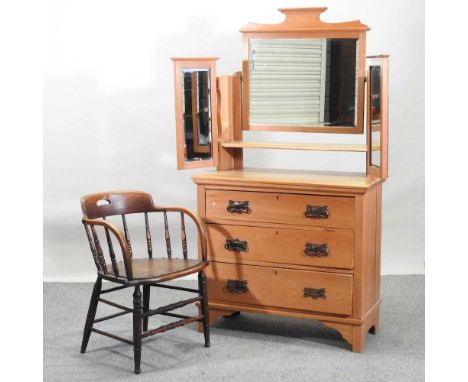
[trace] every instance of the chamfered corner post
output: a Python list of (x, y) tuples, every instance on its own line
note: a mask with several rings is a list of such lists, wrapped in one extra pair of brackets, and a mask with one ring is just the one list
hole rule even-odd
[(98, 304), (98, 300), (100, 295), (102, 284), (102, 279), (98, 276), (93, 288), (92, 296), (91, 297), (88, 311), (85, 325), (84, 330), (81, 348), (81, 354), (85, 353), (90, 336), (97, 309)]

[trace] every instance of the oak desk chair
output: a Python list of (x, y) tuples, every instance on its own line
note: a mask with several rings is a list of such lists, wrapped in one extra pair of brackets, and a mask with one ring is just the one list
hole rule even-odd
[[(184, 208), (155, 206), (150, 194), (133, 191), (114, 191), (88, 195), (81, 198), (81, 205), (83, 213), (83, 223), (97, 270), (97, 279), (93, 289), (82, 340), (81, 353), (85, 352), (92, 331), (132, 345), (134, 349), (135, 374), (140, 374), (141, 344), (143, 338), (197, 321), (202, 323), (206, 347), (210, 347), (206, 287), (206, 282), (204, 270), (208, 263), (206, 256), (207, 249), (205, 233), (200, 218)], [(148, 259), (133, 259), (132, 250), (126, 218), (127, 214), (144, 213)], [(197, 297), (185, 300), (151, 310), (149, 306), (151, 286), (197, 293)], [(93, 328), (94, 324), (129, 313), (133, 313), (133, 341)], [(163, 213), (167, 258), (159, 259), (153, 258), (153, 249), (148, 213)], [(180, 213), (180, 224), (183, 259), (173, 258), (168, 222), (168, 213)], [(201, 251), (201, 260), (190, 260), (187, 256), (187, 242), (185, 228), (185, 215), (189, 216), (197, 226), (199, 247)], [(109, 301), (100, 297), (100, 295), (122, 289), (134, 286), (133, 301), (133, 309)], [(199, 289), (193, 289), (166, 285), (161, 283), (191, 274), (198, 272)], [(161, 315), (179, 318), (179, 320), (148, 331), (148, 318), (154, 315)], [(170, 311), (195, 302), (200, 302), (200, 315), (193, 317), (172, 313)], [(95, 319), (98, 301), (122, 310), (122, 312)], [(98, 231), (106, 237), (110, 264), (105, 259), (104, 252), (98, 237)], [(124, 233), (105, 217), (121, 215)], [(122, 285), (101, 291), (103, 279)], [(121, 251), (114, 251), (112, 238), (118, 242)], [(116, 252), (121, 253), (124, 261), (117, 261)], [(140, 290), (143, 286), (143, 304)]]

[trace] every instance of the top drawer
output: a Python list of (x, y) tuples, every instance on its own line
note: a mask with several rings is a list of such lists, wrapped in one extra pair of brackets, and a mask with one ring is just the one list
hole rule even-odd
[(354, 228), (354, 199), (350, 197), (343, 197), (308, 195), (238, 191), (214, 190), (206, 190), (206, 219), (223, 219), (239, 221), (264, 222), (270, 222), (299, 225), (308, 225), (326, 227), (333, 227)]

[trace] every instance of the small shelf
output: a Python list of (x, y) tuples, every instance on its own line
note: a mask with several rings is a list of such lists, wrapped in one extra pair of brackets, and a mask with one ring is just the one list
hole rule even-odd
[(228, 141), (220, 143), (223, 148), (237, 148), (242, 149), (246, 148), (261, 149), (275, 149), (298, 150), (321, 151), (357, 152), (366, 152), (368, 147), (364, 144), (341, 144), (319, 143), (290, 143), (268, 142), (258, 142), (236, 141)]

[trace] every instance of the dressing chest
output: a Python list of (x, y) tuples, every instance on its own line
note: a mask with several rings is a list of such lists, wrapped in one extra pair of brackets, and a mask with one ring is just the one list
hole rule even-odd
[[(338, 331), (355, 352), (363, 352), (368, 331), (375, 334), (379, 327), (382, 185), (387, 177), (388, 113), (388, 56), (365, 56), (365, 35), (369, 28), (360, 22), (326, 23), (319, 19), (325, 8), (280, 9), (286, 16), (281, 24), (250, 24), (242, 29), (244, 54), (241, 72), (228, 76), (215, 76), (215, 58), (174, 58), (178, 155), (178, 169), (217, 166), (217, 171), (193, 175), (197, 189), (198, 213), (206, 225), (210, 265), (207, 269), (209, 321), (214, 324), (220, 317), (240, 312), (249, 312), (315, 319)], [(248, 168), (243, 166), (243, 150), (311, 150), (347, 153), (364, 157), (364, 172), (356, 173)], [(300, 143), (245, 141), (242, 134), (245, 130), (300, 133)], [(315, 143), (304, 140), (304, 133), (361, 134), (362, 143)]]

